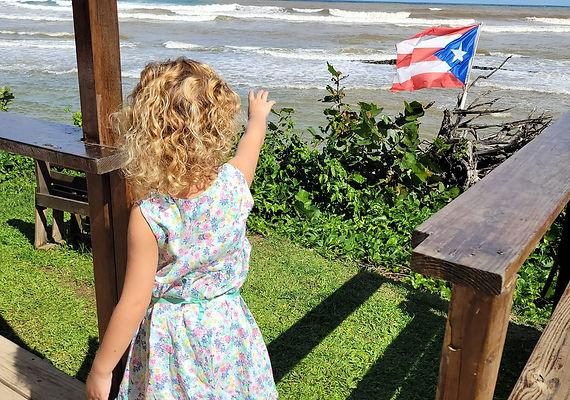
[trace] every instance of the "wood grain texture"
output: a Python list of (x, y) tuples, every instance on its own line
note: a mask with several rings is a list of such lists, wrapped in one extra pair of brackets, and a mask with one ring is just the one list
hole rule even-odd
[[(122, 92), (118, 21), (116, 0), (72, 0), (80, 93), (84, 135), (86, 142), (112, 146), (116, 142), (108, 117), (118, 109), (122, 102)], [(118, 171), (102, 176), (87, 174), (87, 180), (90, 209), (91, 235), (94, 265), (99, 334), (103, 336), (113, 310), (118, 300), (126, 269), (126, 238), (128, 218), (131, 201), (126, 184)], [(110, 397), (115, 396), (125, 365), (125, 355), (113, 373), (113, 384)]]
[(505, 291), (505, 284), (511, 280), (548, 228), (570, 199), (570, 112), (516, 153), (488, 175), (417, 228), (411, 241), (415, 246), (412, 256), (412, 269), (428, 276), (438, 277), (454, 283), (474, 288), (484, 293), (497, 295)]
[(514, 280), (500, 296), (483, 295), (471, 288), (455, 284), (453, 287), (441, 357), (438, 387), (436, 396), (436, 400), (492, 400), (494, 392), (508, 325), (512, 302), (513, 292), (515, 285)]
[(109, 121), (109, 115), (118, 109), (122, 101), (121, 72), (119, 38), (119, 32), (116, 0), (72, 0), (80, 93), (81, 108), (83, 116), (83, 132), (87, 142), (114, 145), (115, 139)]
[(123, 153), (116, 148), (109, 146), (84, 143), (81, 129), (75, 126), (40, 120), (22, 114), (3, 112), (0, 116), (0, 149), (17, 154), (27, 156), (57, 165), (81, 171), (97, 174), (101, 174), (116, 170), (124, 165), (125, 157)]
[(0, 387), (4, 387), (0, 390), (1, 400), (18, 399), (49, 400), (75, 400), (85, 398), (84, 384), (58, 370), (47, 361), (25, 350), (8, 340), (0, 336)]
[(10, 388), (0, 383), (0, 399), (5, 400), (26, 400), (26, 397), (25, 397), (18, 393), (14, 391)]
[(508, 400), (570, 400), (570, 286), (568, 286), (528, 361)]
[[(87, 216), (89, 215), (89, 204), (86, 202), (50, 194), (36, 193), (36, 202), (37, 206), (48, 208), (52, 209), (55, 217), (57, 211), (59, 210)], [(57, 241), (55, 237), (53, 239)]]

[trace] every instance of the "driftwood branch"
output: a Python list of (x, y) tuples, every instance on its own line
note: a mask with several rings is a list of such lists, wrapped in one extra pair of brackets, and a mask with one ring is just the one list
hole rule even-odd
[[(534, 110), (530, 112), (527, 118), (500, 122), (484, 120), (493, 114), (500, 115), (512, 110), (513, 106), (496, 107), (501, 98), (487, 98), (493, 91), (487, 91), (477, 97), (473, 102), (463, 109), (459, 109), (459, 102), (453, 110), (444, 110), (443, 118), (436, 140), (426, 149), (425, 156), (432, 159), (438, 165), (444, 166), (445, 180), (466, 189), (475, 183), (543, 131), (550, 123), (552, 118), (544, 113), (536, 115)], [(467, 88), (468, 91), (479, 79), (487, 79), (503, 67), (511, 57), (507, 57), (501, 64), (488, 74), (477, 77)]]
[(489, 74), (485, 75), (480, 75), (470, 83), (470, 84), (467, 88), (467, 90), (474, 86), (477, 81), (481, 79), (485, 79), (485, 80), (489, 78), (498, 71), (502, 69), (502, 68), (512, 57), (512, 55), (510, 55), (496, 68), (492, 70)]

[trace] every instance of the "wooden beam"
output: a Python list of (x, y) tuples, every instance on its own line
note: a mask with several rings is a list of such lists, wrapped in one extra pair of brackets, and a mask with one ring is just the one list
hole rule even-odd
[(516, 274), (524, 261), (534, 249), (548, 228), (570, 200), (570, 113), (567, 114), (503, 163), (488, 175), (417, 228), (413, 236), (412, 269), (428, 276), (441, 278), (460, 285), (471, 287), (487, 294), (500, 294)]
[(453, 285), (452, 294), (447, 321), (440, 365), (440, 372), (436, 400), (492, 400), (506, 336), (515, 284), (514, 279), (500, 296), (486, 295), (469, 287)]
[[(118, 109), (122, 102), (120, 54), (117, 8), (116, 0), (72, 0), (74, 19), (75, 35), (84, 137), (86, 141), (106, 145), (113, 145), (115, 140), (109, 121), (109, 115)], [(87, 174), (87, 181), (90, 209), (91, 232), (94, 266), (99, 332), (103, 336), (114, 308), (118, 300), (124, 277), (126, 265), (126, 236), (129, 210), (131, 201), (127, 187), (119, 172), (113, 172), (103, 176)], [(114, 372), (114, 382), (110, 397), (115, 395), (123, 372), (125, 363), (123, 359)]]

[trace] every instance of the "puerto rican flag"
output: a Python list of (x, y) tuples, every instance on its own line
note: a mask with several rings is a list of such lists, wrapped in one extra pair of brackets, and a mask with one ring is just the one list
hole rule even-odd
[(391, 91), (415, 90), (425, 88), (446, 88), (465, 87), (472, 59), (475, 55), (480, 28), (480, 24), (463, 27), (431, 27), (419, 33), (410, 39), (402, 41), (396, 45), (397, 52), (396, 73)]

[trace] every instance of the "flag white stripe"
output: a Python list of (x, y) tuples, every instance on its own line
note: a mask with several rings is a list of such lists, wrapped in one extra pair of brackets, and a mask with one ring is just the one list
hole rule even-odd
[(398, 82), (402, 83), (411, 79), (415, 75), (423, 73), (444, 73), (450, 71), (451, 68), (449, 64), (440, 60), (435, 61), (426, 61), (414, 63), (408, 66), (397, 69), (397, 74), (393, 82)]
[(461, 34), (451, 34), (453, 35), (433, 36), (427, 36), (405, 40), (396, 44), (397, 52), (399, 54), (411, 54), (415, 48), (432, 48), (437, 49), (446, 47), (450, 42), (457, 39), (463, 35)]

